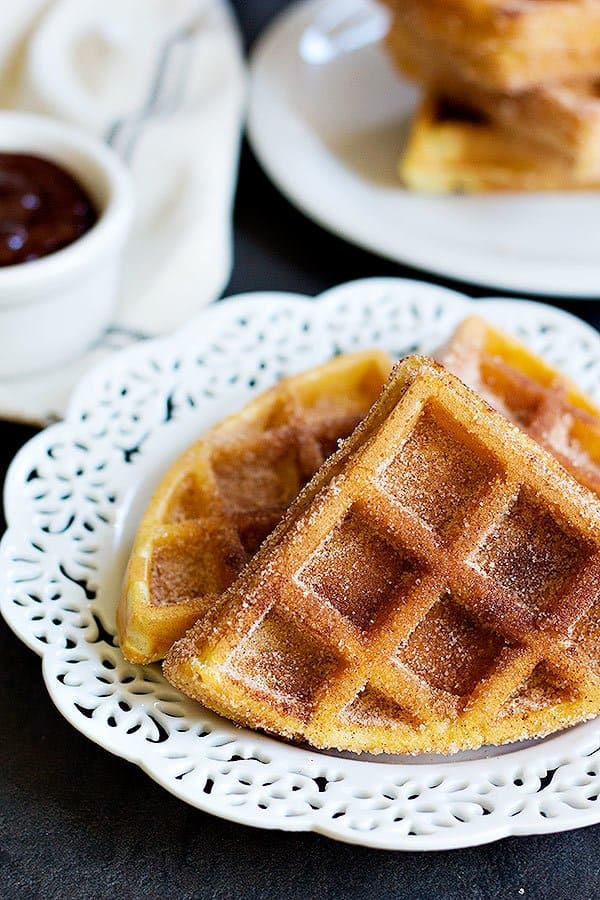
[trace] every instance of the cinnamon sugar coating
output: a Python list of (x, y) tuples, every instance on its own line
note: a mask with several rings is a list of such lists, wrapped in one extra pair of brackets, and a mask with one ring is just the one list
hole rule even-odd
[(442, 752), (532, 738), (596, 715), (600, 709), (600, 637), (596, 623), (600, 592), (600, 500), (575, 481), (547, 451), (508, 421), (445, 369), (428, 359), (410, 357), (396, 367), (386, 389), (365, 421), (318, 472), (212, 613), (175, 644), (165, 660), (164, 673), (181, 690), (234, 721), (324, 748), (391, 753)]

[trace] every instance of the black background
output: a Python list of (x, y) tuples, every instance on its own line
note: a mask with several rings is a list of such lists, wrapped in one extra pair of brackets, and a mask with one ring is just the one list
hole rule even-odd
[[(558, 835), (508, 839), (482, 848), (431, 854), (397, 854), (340, 844), (316, 835), (262, 832), (220, 820), (187, 807), (154, 784), (139, 769), (106, 753), (73, 730), (52, 706), (42, 680), (39, 660), (0, 622), (0, 760), (0, 897), (47, 898), (264, 898), (406, 898), (592, 898), (600, 894), (600, 826)], [(281, 197), (262, 174), (247, 147), (243, 149), (235, 218), (235, 266), (228, 293), (264, 288), (316, 293), (344, 280), (373, 275), (407, 275), (450, 283), (386, 262), (341, 242), (307, 220)], [(235, 2), (248, 45), (284, 2)], [(35, 430), (3, 422), (0, 426), (0, 478), (16, 450)], [(560, 306), (600, 327), (599, 302), (559, 302)], [(485, 291), (451, 283), (476, 297)]]

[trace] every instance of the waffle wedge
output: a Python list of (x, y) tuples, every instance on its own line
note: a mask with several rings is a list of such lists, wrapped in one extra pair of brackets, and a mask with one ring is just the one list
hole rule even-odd
[(579, 180), (600, 180), (600, 85), (597, 78), (559, 84), (542, 85), (519, 93), (503, 93), (463, 77), (460, 72), (447, 66), (427, 41), (410, 30), (399, 20), (394, 22), (386, 39), (387, 48), (392, 59), (401, 72), (425, 85), (429, 92), (451, 97), (454, 101), (479, 111), (493, 123), (501, 126), (509, 135), (534, 146), (541, 163), (548, 156), (551, 163), (554, 157)]
[(410, 189), (427, 192), (545, 191), (581, 190), (599, 186), (596, 182), (580, 178), (567, 161), (540, 149), (538, 144), (519, 140), (500, 126), (493, 123), (481, 112), (434, 94), (426, 94), (413, 120), (407, 146), (399, 165), (400, 177)]
[(514, 92), (562, 81), (595, 78), (600, 70), (600, 2), (596, 0), (383, 0), (392, 10), (395, 21), (410, 30), (448, 70), (459, 72), (462, 78), (502, 92)]
[(600, 409), (569, 379), (515, 339), (503, 333), (478, 317), (474, 316), (463, 321), (447, 344), (437, 352), (437, 358), (450, 370), (514, 423), (526, 431), (560, 461), (579, 482), (600, 496)]
[(238, 722), (321, 747), (374, 752), (450, 752), (489, 743), (499, 744), (545, 734), (597, 714), (600, 709), (600, 501), (577, 483), (549, 454), (442, 367), (426, 359), (410, 357), (399, 365), (369, 416), (316, 475), (228, 592), (222, 605), (173, 646), (164, 663), (165, 676), (188, 695)]
[(368, 411), (384, 384), (392, 364), (383, 352), (367, 351), (338, 357), (305, 373), (285, 379), (209, 431), (179, 458), (161, 481), (140, 523), (126, 573), (117, 616), (119, 642), (127, 660), (144, 664), (162, 658), (170, 647), (220, 596), (327, 456), (336, 448), (338, 439), (348, 436)]

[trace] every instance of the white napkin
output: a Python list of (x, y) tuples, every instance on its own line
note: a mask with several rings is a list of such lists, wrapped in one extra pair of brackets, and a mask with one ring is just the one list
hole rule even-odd
[(3, 5), (0, 38), (0, 106), (36, 111), (77, 123), (107, 140), (131, 168), (135, 186), (137, 207), (132, 235), (127, 249), (120, 302), (115, 324), (142, 336), (170, 331), (220, 294), (229, 276), (231, 263), (231, 210), (244, 98), (244, 70), (237, 28), (224, 0), (19, 0)]

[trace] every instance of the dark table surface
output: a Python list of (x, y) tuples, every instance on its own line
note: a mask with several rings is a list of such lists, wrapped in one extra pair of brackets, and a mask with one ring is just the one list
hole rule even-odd
[[(177, 801), (129, 763), (112, 756), (74, 731), (53, 707), (42, 681), (39, 660), (0, 622), (0, 731), (2, 748), (0, 778), (0, 897), (47, 898), (261, 898), (265, 897), (308, 898), (412, 897), (417, 898), (591, 898), (600, 895), (600, 826), (557, 835), (508, 839), (482, 848), (431, 854), (397, 854), (352, 847), (316, 835), (262, 832), (210, 817)], [(383, 261), (330, 236), (291, 207), (270, 184), (244, 146), (235, 214), (235, 266), (227, 293), (258, 289), (277, 289), (315, 293), (348, 279), (376, 275), (405, 275), (450, 284), (422, 273)], [(272, 0), (248, 2), (235, 2), (248, 45), (283, 3)], [(35, 432), (33, 428), (0, 422), (0, 479), (16, 450)], [(556, 302), (600, 328), (600, 302)], [(452, 283), (475, 297), (486, 291)]]

